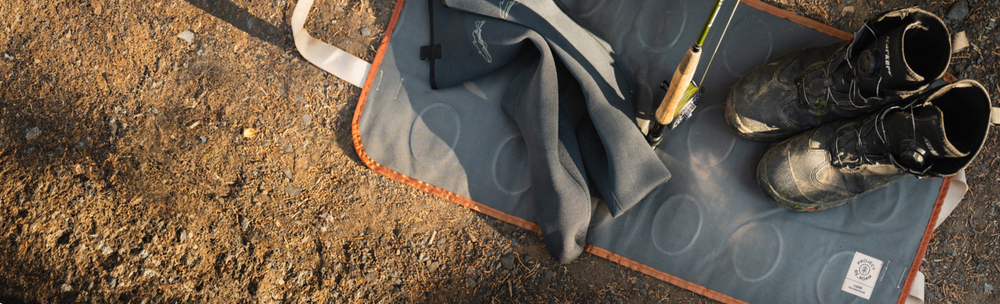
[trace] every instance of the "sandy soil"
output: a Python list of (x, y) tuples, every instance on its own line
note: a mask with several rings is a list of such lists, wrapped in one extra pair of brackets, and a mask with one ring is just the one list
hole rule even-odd
[[(287, 0), (151, 0), (147, 1), (55, 0), (51, 1), (5, 1), (0, 6), (0, 302), (399, 302), (628, 302), (713, 303), (708, 299), (588, 254), (567, 265), (554, 263), (535, 234), (378, 176), (361, 164), (350, 142), (350, 119), (361, 91), (305, 62), (294, 48), (287, 23), (295, 3)], [(935, 234), (921, 269), (927, 274), (930, 303), (980, 303), (1000, 301), (992, 287), (1000, 282), (1000, 257), (991, 256), (1000, 243), (995, 212), (998, 207), (998, 148), (994, 130), (983, 153), (968, 169), (971, 188), (966, 200)], [(391, 0), (318, 0), (307, 27), (316, 36), (370, 61), (394, 7)], [(956, 54), (951, 70), (956, 76), (980, 80), (995, 97), (1000, 90), (995, 79), (1000, 31), (988, 26), (1000, 18), (1000, 2), (975, 0), (967, 17), (948, 21), (953, 33), (964, 31), (973, 46)], [(870, 14), (916, 4), (944, 17), (954, 1), (888, 1), (876, 4), (859, 1), (766, 1), (851, 32)]]

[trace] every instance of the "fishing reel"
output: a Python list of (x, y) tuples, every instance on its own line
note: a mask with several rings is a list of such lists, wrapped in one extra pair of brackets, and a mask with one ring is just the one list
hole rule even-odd
[[(654, 149), (662, 140), (664, 128), (674, 129), (682, 122), (688, 119), (692, 116), (703, 93), (702, 88), (692, 81), (685, 90), (682, 96), (682, 100), (674, 110), (674, 115), (670, 124), (666, 125), (656, 123), (652, 123), (646, 135), (646, 140)], [(660, 84), (660, 88), (665, 91), (669, 91), (669, 81), (665, 80)]]

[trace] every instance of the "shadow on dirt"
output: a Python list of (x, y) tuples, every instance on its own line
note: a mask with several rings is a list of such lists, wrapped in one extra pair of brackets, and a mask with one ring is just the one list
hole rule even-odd
[[(177, 156), (205, 155), (210, 163), (231, 165), (232, 161), (224, 161), (227, 144), (205, 144), (189, 126), (192, 121), (221, 125), (221, 109), (204, 106), (194, 109), (183, 106), (170, 106), (159, 109), (143, 102), (141, 96), (89, 88), (71, 89), (73, 82), (69, 77), (30, 67), (30, 60), (11, 63), (9, 72), (0, 76), (0, 135), (0, 206), (0, 260), (0, 286), (0, 296), (61, 302), (71, 302), (95, 287), (107, 284), (115, 288), (116, 280), (105, 274), (127, 264), (148, 247), (157, 228), (136, 219), (169, 219), (183, 204), (175, 200), (177, 195), (162, 180), (179, 176), (177, 184), (198, 185), (207, 192), (201, 200), (231, 199), (239, 196), (246, 179), (239, 174), (216, 186), (205, 187), (204, 178), (190, 177), (186, 170), (195, 166), (181, 166)], [(53, 265), (53, 261), (94, 250), (105, 252), (87, 266), (70, 265)], [(131, 91), (142, 91), (150, 81), (141, 81)], [(120, 234), (140, 241), (122, 244)], [(177, 90), (190, 94), (199, 94), (198, 90)], [(138, 286), (133, 293), (140, 294), (145, 287)], [(17, 302), (4, 298), (0, 303)], [(127, 291), (118, 299), (128, 299)], [(197, 204), (198, 198), (185, 204)]]
[[(62, 200), (67, 208), (74, 203), (74, 195), (67, 193), (60, 184), (78, 184), (80, 192), (90, 193), (100, 190), (113, 190), (115, 182), (133, 179), (135, 161), (114, 158), (118, 150), (118, 138), (127, 132), (128, 126), (100, 108), (85, 105), (87, 100), (96, 98), (62, 88), (60, 79), (53, 74), (40, 73), (30, 68), (28, 61), (14, 62), (8, 74), (0, 76), (0, 82), (5, 84), (0, 89), (0, 173), (4, 177), (0, 184), (0, 201), (5, 207), (0, 213), (0, 272), (8, 275), (0, 276), (0, 296), (21, 296), (72, 301), (77, 293), (69, 289), (54, 296), (48, 294), (59, 289), (65, 280), (67, 269), (49, 264), (48, 257), (35, 255), (31, 253), (43, 250), (70, 250), (78, 244), (71, 236), (75, 230), (86, 230), (88, 222), (51, 232), (50, 237), (41, 239), (26, 237), (34, 232), (63, 225), (47, 226), (45, 220), (57, 214), (37, 207), (40, 201)], [(33, 248), (49, 245), (50, 249)]]
[[(224, 21), (260, 40), (284, 49), (290, 46), (287, 42), (286, 37), (290, 33), (290, 29), (280, 29), (264, 20), (253, 15), (246, 10), (227, 0), (185, 0), (185, 1)], [(280, 26), (284, 27), (284, 23)]]

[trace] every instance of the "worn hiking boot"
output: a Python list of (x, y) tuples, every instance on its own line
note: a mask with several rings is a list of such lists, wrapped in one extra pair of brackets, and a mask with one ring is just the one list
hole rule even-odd
[(987, 136), (991, 122), (991, 111), (1000, 111), (991, 108), (988, 92), (978, 83), (970, 80), (963, 80), (904, 100), (905, 104), (888, 106), (880, 111), (861, 117), (836, 121), (797, 135), (775, 146), (765, 154), (758, 166), (757, 178), (759, 187), (781, 207), (799, 211), (816, 211), (844, 204), (860, 196), (897, 182), (911, 175), (922, 177), (942, 177), (954, 175), (969, 164), (979, 152)]
[(822, 47), (804, 49), (781, 56), (749, 72), (733, 87), (726, 102), (725, 112), (728, 124), (742, 137), (753, 140), (779, 140), (834, 120), (856, 116), (875, 111), (920, 92), (932, 81), (942, 76), (946, 70), (951, 56), (951, 45), (949, 33), (941, 19), (925, 11), (914, 7), (885, 13), (866, 22), (851, 41)]

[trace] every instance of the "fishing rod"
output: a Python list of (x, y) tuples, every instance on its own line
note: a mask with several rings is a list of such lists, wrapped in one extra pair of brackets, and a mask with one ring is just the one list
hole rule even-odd
[(735, 6), (717, 45), (707, 66), (699, 84), (695, 84), (692, 80), (702, 54), (702, 47), (724, 0), (717, 0), (706, 22), (698, 39), (686, 53), (677, 67), (669, 83), (665, 82), (661, 85), (667, 92), (656, 110), (654, 120), (646, 135), (647, 142), (655, 149), (662, 139), (663, 132), (666, 127), (673, 129), (681, 122), (690, 117), (696, 107), (695, 104), (702, 94), (700, 83), (704, 81), (705, 75), (713, 60), (715, 55), (736, 10)]

